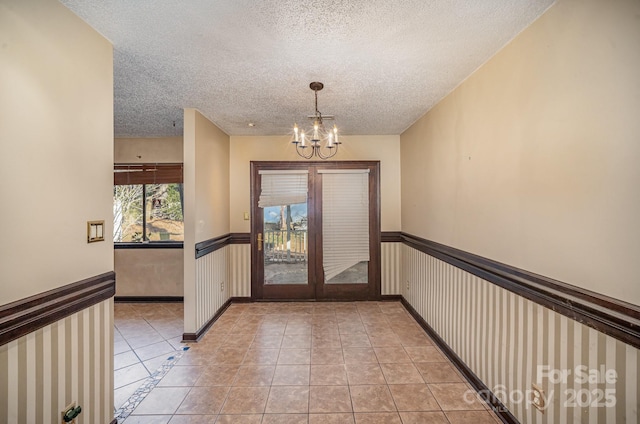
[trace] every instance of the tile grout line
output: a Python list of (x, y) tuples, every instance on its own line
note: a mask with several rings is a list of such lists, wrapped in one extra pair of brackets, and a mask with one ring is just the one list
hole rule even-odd
[[(297, 315), (294, 315), (295, 320), (292, 320), (291, 323), (285, 323), (283, 333), (279, 334), (281, 338), (279, 345), (277, 348), (277, 354), (273, 365), (274, 369), (277, 368), (281, 355), (285, 351), (292, 350), (290, 351), (305, 350), (300, 346), (293, 344), (290, 346), (283, 347), (284, 338), (286, 335), (287, 325), (291, 324), (294, 334), (288, 334), (295, 338), (300, 338), (307, 334), (301, 332), (300, 329), (293, 328), (297, 325), (302, 326), (312, 327), (309, 336), (311, 338), (309, 348), (309, 360), (308, 377), (309, 381), (308, 388), (310, 393), (312, 387), (311, 382), (311, 377), (312, 363), (311, 356), (312, 352), (315, 347), (313, 335), (317, 330), (318, 334), (323, 333), (323, 329), (314, 327), (314, 319), (309, 319), (309, 316), (304, 316), (304, 320)], [(384, 326), (380, 325), (381, 323), (367, 317), (368, 327), (365, 323), (364, 315), (359, 311), (356, 318), (365, 326), (363, 335), (365, 335), (369, 345), (367, 350), (371, 350), (373, 354), (372, 358), (378, 366), (382, 373), (386, 388), (390, 395), (394, 406), (395, 406), (395, 412), (402, 422), (404, 422), (395, 399), (395, 398), (391, 392), (391, 385), (389, 384), (388, 377), (382, 369), (382, 365), (371, 336), (377, 337), (374, 333), (379, 330), (383, 333), (386, 333)], [(340, 329), (340, 324), (346, 322), (335, 322), (337, 337), (342, 341), (340, 336), (347, 336), (361, 332), (359, 328), (353, 328), (356, 326), (349, 327), (348, 325), (344, 325), (345, 329)], [(424, 378), (421, 371), (417, 370), (421, 377), (428, 391), (434, 398), (435, 402), (443, 416), (443, 418), (446, 422), (450, 422), (445, 410), (441, 407), (439, 399), (434, 396), (429, 383)], [(347, 384), (351, 408), (351, 412), (349, 415), (355, 420), (356, 411), (354, 409), (354, 400), (351, 394), (352, 385), (349, 382), (347, 375)], [(272, 388), (273, 390), (274, 385), (270, 384), (266, 399), (265, 405), (262, 411), (262, 419), (266, 419), (267, 412), (266, 408), (268, 404)], [(340, 349), (336, 349), (339, 351), (342, 358), (342, 365), (346, 373), (346, 362), (344, 357), (345, 349), (347, 349), (342, 342), (340, 344)], [(229, 322), (229, 327), (233, 327), (243, 321), (243, 317), (247, 317), (246, 313), (238, 316), (233, 320)], [(399, 346), (401, 351), (403, 351), (409, 357), (410, 361), (409, 363), (415, 367), (416, 365), (413, 360), (408, 354), (406, 345), (401, 343)], [(307, 403), (307, 417), (309, 417), (311, 413), (310, 409), (311, 403), (311, 395), (308, 396)], [(249, 350), (250, 351), (257, 338), (255, 334), (254, 334), (251, 342), (245, 350)], [(228, 392), (222, 404), (221, 408), (218, 412), (218, 415), (222, 414), (222, 410), (228, 398), (230, 392)], [(248, 333), (253, 334), (252, 326), (246, 325), (247, 328), (242, 328)], [(159, 376), (158, 380), (154, 386), (149, 389), (149, 392), (155, 387), (164, 376)], [(350, 347), (357, 350), (362, 347), (357, 343)], [(264, 314), (256, 314), (256, 316), (263, 315), (262, 318), (269, 317), (269, 312)], [(387, 324), (391, 322), (388, 315), (385, 320)], [(435, 353), (442, 354), (436, 346)], [(249, 315), (249, 321), (253, 320), (254, 315)], [(241, 368), (244, 363), (244, 359), (238, 366)], [(383, 349), (387, 346), (383, 344), (379, 348)], [(237, 380), (240, 376), (236, 375), (233, 380)], [(230, 347), (236, 348), (235, 344), (230, 344)], [(392, 332), (394, 333), (398, 330), (394, 328)], [(416, 325), (418, 330), (423, 330), (420, 328)], [(448, 363), (445, 359), (442, 363)], [(476, 411), (470, 409), (470, 413)], [(322, 344), (316, 347), (321, 348)], [(290, 365), (297, 365), (295, 362)], [(330, 315), (335, 317), (335, 313)], [(244, 331), (240, 333), (244, 336)], [(235, 386), (232, 382), (231, 387)], [(389, 363), (395, 363), (393, 360)], [(132, 414), (133, 410), (128, 413)], [(281, 365), (289, 365), (284, 363)], [(377, 328), (378, 324), (381, 327)], [(415, 341), (411, 340), (412, 344)], [(290, 320), (291, 316), (287, 319)], [(246, 351), (245, 356), (248, 354)], [(382, 340), (380, 341), (384, 342), (386, 341)], [(222, 345), (217, 347), (223, 347)], [(261, 362), (257, 363), (261, 365)], [(156, 375), (155, 371), (153, 375)], [(273, 384), (273, 376), (272, 378), (272, 382)], [(311, 318), (316, 318), (312, 316)], [(179, 351), (178, 353), (182, 355)], [(463, 382), (464, 378), (462, 378)]]

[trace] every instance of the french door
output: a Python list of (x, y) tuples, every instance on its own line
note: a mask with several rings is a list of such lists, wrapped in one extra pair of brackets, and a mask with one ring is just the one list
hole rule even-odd
[(349, 300), (371, 300), (380, 298), (380, 230), (379, 161), (334, 161), (328, 162), (251, 162), (251, 185), (252, 223), (251, 240), (252, 262), (252, 299)]

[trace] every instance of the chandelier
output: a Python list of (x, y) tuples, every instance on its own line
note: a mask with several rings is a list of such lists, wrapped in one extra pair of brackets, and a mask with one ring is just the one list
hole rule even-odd
[[(315, 114), (309, 117), (313, 122), (313, 126), (309, 133), (305, 133), (305, 131), (298, 128), (297, 124), (294, 124), (294, 138), (292, 142), (295, 145), (297, 154), (306, 159), (311, 159), (314, 155), (324, 160), (335, 156), (341, 143), (338, 140), (338, 131), (335, 125), (329, 130), (325, 129), (323, 121), (323, 116), (318, 109), (318, 91), (322, 90), (324, 86), (322, 82), (312, 82), (309, 87), (314, 91), (315, 99)], [(333, 116), (324, 116), (325, 120), (333, 119)]]

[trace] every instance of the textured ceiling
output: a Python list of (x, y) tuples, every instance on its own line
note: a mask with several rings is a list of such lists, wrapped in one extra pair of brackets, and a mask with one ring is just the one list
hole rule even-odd
[(311, 81), (322, 81), (326, 86), (319, 94), (319, 111), (334, 116), (342, 134), (400, 134), (550, 6), (554, 0), (252, 0), (61, 0), (65, 4), (114, 44), (114, 90), (115, 136), (120, 137), (144, 137), (182, 135), (182, 108), (196, 108), (229, 135), (280, 135), (290, 133), (293, 121), (306, 124), (314, 108), (313, 92), (308, 87)]

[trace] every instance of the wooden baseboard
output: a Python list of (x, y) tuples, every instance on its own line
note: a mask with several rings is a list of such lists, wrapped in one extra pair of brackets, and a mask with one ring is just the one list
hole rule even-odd
[(506, 424), (519, 424), (519, 422), (504, 405), (464, 362), (446, 343), (413, 307), (409, 303), (403, 296), (400, 296), (403, 305), (444, 354), (463, 375), (478, 394), (483, 399), (487, 402), (499, 418)]
[(402, 301), (403, 297), (402, 295), (381, 295), (380, 300), (383, 301)]
[(180, 303), (184, 302), (184, 296), (114, 296), (114, 302), (119, 303)]
[(197, 342), (210, 328), (232, 303), (232, 298), (229, 298), (205, 324), (195, 333), (183, 333), (182, 342)]
[(252, 297), (231, 297), (229, 300), (233, 303), (251, 303), (254, 301), (250, 298)]

